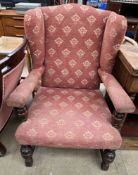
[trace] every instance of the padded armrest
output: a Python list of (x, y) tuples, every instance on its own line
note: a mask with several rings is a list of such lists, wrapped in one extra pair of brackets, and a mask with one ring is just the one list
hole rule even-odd
[(98, 70), (99, 74), (99, 75), (101, 79), (105, 86), (109, 96), (117, 112), (122, 113), (133, 113), (135, 109), (135, 107), (132, 101), (128, 95), (119, 83), (115, 78), (114, 76), (101, 70), (101, 69)]
[(40, 68), (33, 69), (29, 74), (25, 80), (23, 81), (22, 82), (10, 95), (6, 101), (8, 106), (16, 107), (20, 107), (24, 106), (27, 102), (29, 97), (35, 88), (37, 86), (40, 79), (44, 71), (44, 67), (40, 67)]

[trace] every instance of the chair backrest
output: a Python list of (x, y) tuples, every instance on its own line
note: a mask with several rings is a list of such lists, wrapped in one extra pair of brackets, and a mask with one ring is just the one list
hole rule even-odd
[(7, 121), (12, 111), (12, 107), (7, 106), (6, 104), (6, 100), (10, 93), (14, 90), (18, 83), (24, 66), (25, 60), (25, 52), (24, 52), (26, 44), (26, 39), (24, 39), (22, 44), (13, 52), (6, 56), (2, 59), (0, 61), (0, 132), (2, 128), (3, 128)]
[(126, 22), (125, 18), (112, 12), (108, 11), (104, 11), (98, 10), (92, 7), (78, 4), (66, 4), (58, 6), (37, 8), (37, 9), (28, 11), (25, 16), (25, 30), (26, 36), (29, 42), (31, 53), (32, 58), (33, 68), (41, 66), (42, 64), (45, 65), (45, 70), (42, 81), (43, 86), (55, 87), (76, 88), (80, 88), (97, 89), (99, 86), (100, 80), (99, 82), (98, 69), (99, 67), (107, 72), (111, 72), (115, 56), (123, 39), (126, 28)]

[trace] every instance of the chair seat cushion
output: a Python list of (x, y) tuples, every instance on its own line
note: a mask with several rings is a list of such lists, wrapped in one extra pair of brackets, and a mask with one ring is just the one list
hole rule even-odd
[(28, 119), (19, 126), (16, 132), (16, 140), (21, 144), (26, 145), (36, 145), (53, 147), (74, 148), (82, 148), (105, 149), (116, 149), (120, 147), (122, 139), (119, 133), (111, 124), (111, 114), (103, 97), (100, 91), (98, 90), (75, 89), (55, 88), (41, 87), (36, 95), (30, 108), (28, 114)]

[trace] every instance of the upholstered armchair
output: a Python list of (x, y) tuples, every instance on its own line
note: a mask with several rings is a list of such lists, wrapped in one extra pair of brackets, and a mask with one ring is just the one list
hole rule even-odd
[[(115, 150), (120, 148), (122, 140), (119, 131), (120, 122), (124, 120), (125, 113), (129, 112), (133, 112), (135, 108), (131, 100), (111, 73), (119, 47), (124, 37), (127, 25), (124, 17), (109, 11), (104, 11), (98, 10), (92, 7), (76, 4), (67, 4), (58, 6), (37, 8), (26, 12), (24, 24), (26, 37), (29, 44), (32, 60), (32, 70), (28, 76), (16, 89), (10, 96), (7, 101), (8, 106), (23, 107), (36, 86), (41, 79), (41, 85), (35, 96), (29, 109), (26, 121), (21, 124), (17, 129), (15, 136), (17, 141), (21, 146), (21, 153), (25, 161), (26, 166), (32, 166), (33, 161), (32, 156), (34, 150), (34, 146), (42, 146), (64, 148), (68, 148), (97, 149), (101, 151), (102, 159), (102, 169), (107, 171), (110, 163), (115, 159)], [(99, 88), (101, 79), (104, 84), (115, 108), (114, 116), (110, 111)]]
[[(13, 111), (13, 107), (7, 106), (6, 101), (9, 95), (16, 87), (20, 79), (21, 74), (24, 66), (25, 60), (25, 54), (24, 52), (26, 44), (26, 39), (22, 39), (21, 43), (20, 44), (14, 51), (9, 53), (10, 54), (3, 55), (5, 54), (1, 54), (0, 67), (0, 132), (2, 131), (8, 120), (11, 115), (12, 111)], [(6, 151), (6, 147), (0, 142), (0, 157), (5, 155)]]

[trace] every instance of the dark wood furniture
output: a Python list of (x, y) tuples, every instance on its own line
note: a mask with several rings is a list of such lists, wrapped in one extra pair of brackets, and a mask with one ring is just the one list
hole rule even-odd
[(0, 16), (0, 36), (3, 36), (4, 34), (3, 26), (2, 21)]
[[(0, 13), (0, 36), (10, 36), (23, 37), (24, 35), (24, 15), (22, 14), (16, 14), (16, 11), (14, 10), (1, 10)], [(27, 48), (27, 64), (29, 72), (31, 68), (30, 61), (30, 56)]]
[(24, 23), (23, 25), (24, 21), (23, 23), (24, 17), (24, 15), (16, 14), (16, 11), (14, 10), (1, 10), (0, 13), (0, 36), (4, 35), (9, 36), (23, 36), (24, 34)]
[[(134, 100), (138, 92), (138, 47), (137, 43), (132, 40), (128, 39), (122, 46), (119, 53), (118, 57), (117, 57), (113, 72), (114, 74), (114, 75), (123, 87), (133, 100)], [(138, 121), (138, 114), (137, 117), (135, 113), (133, 114), (129, 114), (127, 117), (123, 127), (121, 133), (125, 136), (124, 139), (122, 147), (122, 149), (138, 149), (138, 137), (136, 137), (134, 136), (138, 136), (136, 132), (137, 132), (137, 128), (138, 124), (136, 123), (135, 122)], [(129, 126), (129, 122), (130, 122), (134, 124), (135, 123), (136, 126), (134, 127), (130, 124)], [(125, 137), (130, 136), (130, 135), (134, 137)]]
[(125, 48), (123, 44), (120, 50), (119, 57), (121, 59), (117, 59), (116, 62), (114, 70), (115, 75), (124, 88), (128, 93), (132, 95), (138, 92), (138, 60), (138, 47), (137, 43), (136, 45), (125, 44)]
[(88, 0), (83, 0), (83, 4), (86, 5), (87, 1)]
[[(4, 87), (4, 80), (6, 75), (10, 75), (13, 74), (16, 69), (13, 68), (15, 68), (20, 64), (23, 59), (25, 55), (25, 52), (24, 52), (26, 45), (26, 39), (24, 39), (21, 45), (18, 47), (12, 52), (6, 55), (7, 54), (0, 54), (0, 104), (4, 104), (6, 99), (3, 99), (4, 94), (2, 93), (7, 92), (3, 90), (7, 87)], [(6, 149), (4, 145), (0, 142), (0, 157), (5, 155), (6, 151)], [(20, 78), (20, 74), (19, 76), (17, 75), (15, 78), (15, 82), (18, 82)], [(1, 116), (0, 114), (0, 117), (4, 117), (4, 113), (3, 112)], [(11, 114), (11, 110), (8, 114), (9, 118)], [(3, 105), (2, 105), (0, 111), (3, 109)], [(0, 133), (4, 128), (2, 125), (2, 130), (0, 130)], [(7, 108), (4, 107), (6, 111)], [(10, 89), (8, 90), (12, 90), (14, 89)], [(21, 63), (24, 64), (24, 63), (25, 62)], [(3, 124), (6, 125), (6, 123)], [(17, 74), (19, 73), (15, 73)], [(11, 88), (13, 88), (12, 86)]]
[(127, 32), (133, 32), (134, 34), (134, 38), (138, 43), (138, 15), (137, 11), (138, 7), (138, 1), (136, 0), (109, 0), (107, 4), (107, 9), (115, 12), (119, 14), (123, 15), (127, 18), (128, 24)]

